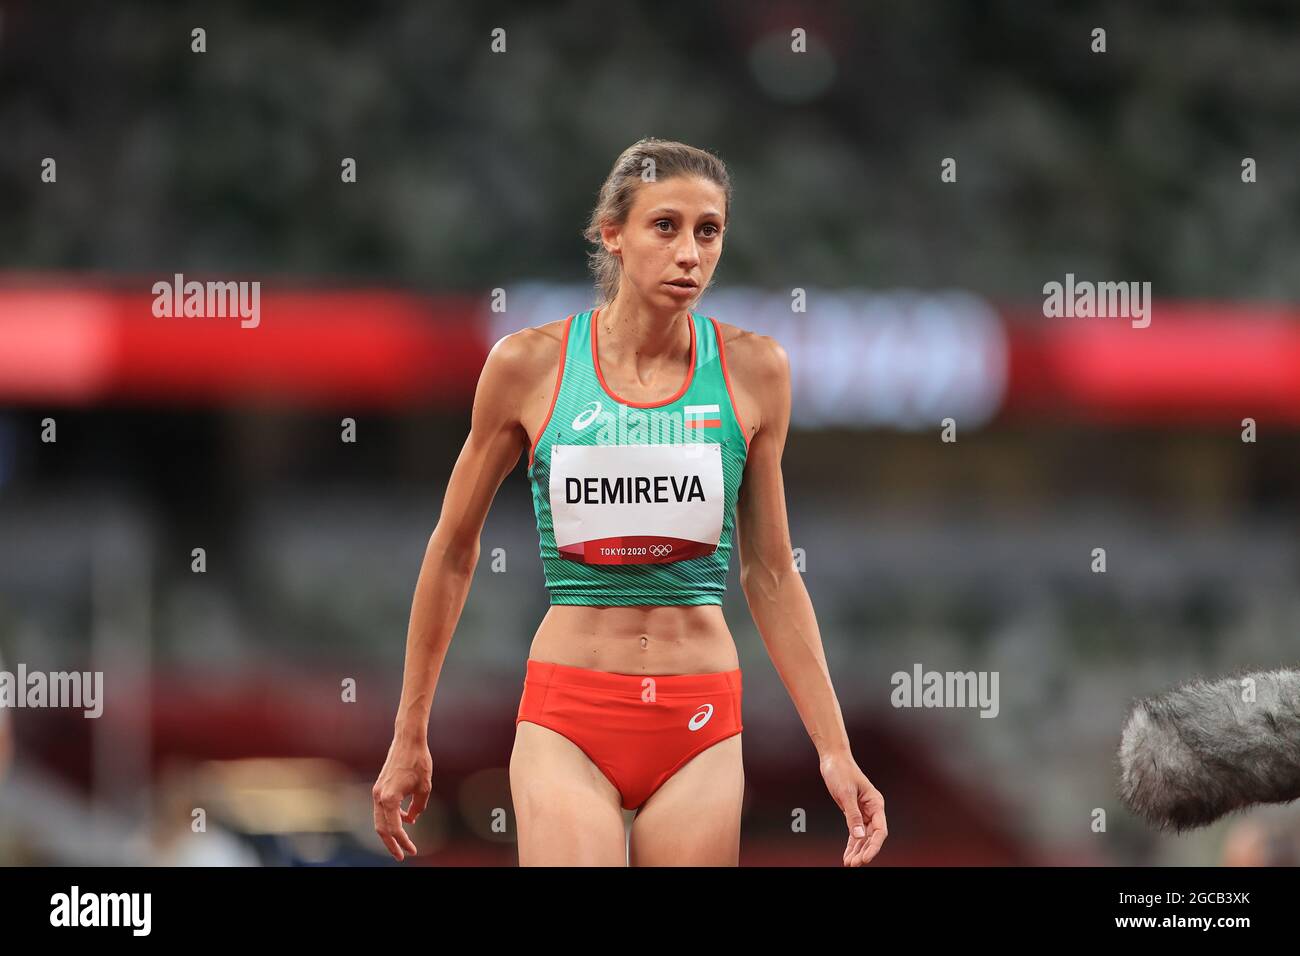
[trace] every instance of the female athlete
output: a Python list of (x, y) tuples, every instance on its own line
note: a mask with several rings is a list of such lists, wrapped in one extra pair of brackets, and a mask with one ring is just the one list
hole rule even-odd
[[(883, 798), (854, 761), (828, 670), (811, 602), (791, 555), (781, 465), (792, 400), (787, 355), (774, 340), (696, 313), (690, 309), (709, 285), (721, 255), (731, 197), (729, 173), (717, 156), (689, 145), (650, 138), (622, 153), (602, 188), (587, 231), (602, 306), (502, 337), (489, 352), (477, 387), (469, 434), (453, 470), (415, 588), (395, 737), (373, 791), (375, 830), (397, 861), (418, 851), (401, 824), (414, 822), (428, 803), (433, 770), (426, 734), (436, 684), (479, 557), (481, 529), (499, 484), (526, 452), (550, 606), (531, 643), (509, 770), (521, 865), (738, 865), (742, 798), (741, 671), (721, 606), (735, 533), (742, 589), (760, 635), (820, 757), (820, 772), (849, 829), (842, 864), (857, 867), (875, 858), (887, 834)], [(636, 811), (628, 835), (622, 811)]]

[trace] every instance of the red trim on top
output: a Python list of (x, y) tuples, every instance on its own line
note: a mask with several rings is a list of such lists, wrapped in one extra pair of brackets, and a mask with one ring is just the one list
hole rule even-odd
[(721, 367), (728, 394), (731, 400), (732, 409), (737, 421), (740, 426), (746, 447), (746, 452), (748, 453), (750, 442), (749, 434), (741, 418), (728, 371), (723, 342), (723, 336), (717, 322), (713, 317), (709, 316), (710, 321), (714, 327)]
[(530, 447), (529, 466), (532, 466), (537, 443), (542, 436), (552, 416), (560, 391), (563, 372), (565, 365), (570, 326), (574, 315), (570, 315), (565, 322), (561, 345), (561, 350), (553, 394), (547, 414)]
[(600, 309), (596, 308), (590, 320), (593, 365), (599, 382), (608, 395), (616, 401), (632, 407), (643, 408), (659, 407), (672, 403), (684, 395), (692, 382), (696, 361), (696, 341), (695, 324), (692, 313), (689, 323), (691, 341), (690, 358), (687, 376), (679, 390), (671, 396), (663, 400), (650, 402), (637, 402), (624, 399), (615, 394), (604, 378), (599, 365), (597, 347), (597, 319)]

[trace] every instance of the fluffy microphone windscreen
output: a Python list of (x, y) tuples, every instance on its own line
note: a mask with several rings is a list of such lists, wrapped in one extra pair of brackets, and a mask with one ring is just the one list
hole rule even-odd
[(1155, 826), (1181, 831), (1207, 824), (1230, 812), (1257, 803), (1286, 802), (1300, 797), (1300, 670), (1281, 670), (1246, 674), (1210, 681), (1196, 680), (1159, 695), (1136, 701), (1124, 726), (1119, 753), (1120, 771), (1119, 794), (1126, 807)]

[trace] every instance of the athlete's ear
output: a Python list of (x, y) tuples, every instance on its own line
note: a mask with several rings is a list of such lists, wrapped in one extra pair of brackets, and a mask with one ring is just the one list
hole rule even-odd
[(611, 254), (617, 257), (621, 257), (621, 227), (616, 224), (608, 223), (601, 226), (601, 237), (607, 251)]

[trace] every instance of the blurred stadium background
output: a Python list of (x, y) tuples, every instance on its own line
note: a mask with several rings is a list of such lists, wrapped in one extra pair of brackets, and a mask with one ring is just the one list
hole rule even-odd
[[(57, 708), (0, 712), (0, 863), (384, 864), (368, 797), (390, 740), (412, 592), (487, 350), (499, 335), (592, 306), (580, 229), (614, 157), (645, 134), (710, 148), (730, 164), (736, 192), (721, 269), (698, 311), (778, 337), (792, 359), (795, 421), (784, 460), (791, 524), (858, 762), (887, 797), (891, 835), (879, 865), (1296, 863), (1297, 808), (1248, 813), (1181, 838), (1151, 832), (1115, 799), (1114, 748), (1130, 700), (1194, 676), (1294, 664), (1300, 621), (1300, 198), (1295, 11), (1285, 3), (778, 3), (379, 3), (366, 8), (262, 3), (80, 4), (0, 1), (0, 655), (9, 669), (104, 671), (104, 716)], [(483, 557), (442, 677), (431, 723), (435, 796), (413, 835), (427, 865), (514, 865), (507, 766), (528, 643), (547, 606), (523, 461), (502, 486), (483, 535)], [(744, 667), (747, 789), (742, 864), (838, 865), (845, 827), (819, 778), (814, 751), (754, 629), (733, 563), (727, 611)], [(1000, 713), (891, 707), (892, 673), (925, 670), (999, 672)], [(152, 316), (152, 286), (185, 279), (261, 282), (261, 322)], [(1152, 321), (1043, 317), (1043, 285), (1078, 279), (1152, 283)], [(790, 52), (793, 29), (806, 29), (808, 53)], [(940, 181), (945, 157), (957, 159), (957, 182)], [(951, 417), (959, 440), (940, 442), (940, 421)], [(343, 159), (356, 159), (357, 182), (340, 181)], [(190, 52), (194, 28), (206, 30), (206, 53)], [(356, 442), (340, 441), (343, 419), (356, 419)]]

